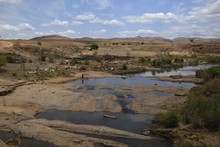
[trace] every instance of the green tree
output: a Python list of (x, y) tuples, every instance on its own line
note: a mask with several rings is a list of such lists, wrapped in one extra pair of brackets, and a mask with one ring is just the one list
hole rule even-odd
[(92, 44), (91, 46), (90, 44), (90, 50), (96, 50), (100, 47), (96, 44)]

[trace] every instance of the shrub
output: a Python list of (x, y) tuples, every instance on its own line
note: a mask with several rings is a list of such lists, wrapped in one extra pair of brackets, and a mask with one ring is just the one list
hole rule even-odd
[(220, 66), (214, 66), (216, 67), (212, 67), (208, 69), (198, 70), (196, 72), (196, 77), (204, 79), (206, 81), (216, 78), (219, 78), (220, 76)]
[(0, 55), (0, 67), (5, 65), (8, 61), (7, 62), (7, 57), (3, 55)]
[(85, 65), (90, 65), (90, 63), (87, 59), (85, 62)]
[(140, 57), (139, 59), (139, 63), (145, 63), (146, 61), (144, 57)]
[(93, 51), (91, 50), (96, 50), (100, 47), (96, 44), (92, 44), (91, 46), (90, 44), (90, 50)]
[(42, 44), (40, 41), (36, 43), (39, 45), (40, 47)]
[(127, 70), (128, 68), (127, 64), (123, 64), (122, 66), (122, 70)]
[(183, 63), (185, 61), (181, 58), (177, 58), (177, 56), (174, 60), (175, 63)]
[[(220, 79), (213, 79), (215, 80), (209, 82), (203, 86), (201, 87), (195, 87), (190, 90), (190, 93), (186, 102), (186, 105), (182, 108), (183, 120), (187, 123), (191, 123), (194, 128), (206, 128), (212, 131), (216, 131), (219, 130), (220, 126), (220, 100), (219, 96), (220, 92), (220, 88), (218, 88), (220, 83)], [(210, 90), (210, 89), (214, 89), (215, 90)]]
[(172, 128), (177, 127), (179, 122), (177, 114), (177, 112), (173, 110), (174, 111), (170, 111), (164, 114), (157, 115), (152, 122), (154, 124), (161, 126), (165, 128)]
[(40, 61), (45, 62), (46, 60), (46, 55), (42, 53), (40, 57)]

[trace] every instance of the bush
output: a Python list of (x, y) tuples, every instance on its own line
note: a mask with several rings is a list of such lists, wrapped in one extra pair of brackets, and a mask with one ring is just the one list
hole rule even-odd
[(90, 44), (90, 50), (93, 51), (91, 50), (96, 50), (100, 47), (96, 44), (92, 44), (91, 46)]
[(40, 61), (45, 62), (46, 60), (46, 55), (42, 53), (40, 57)]
[(161, 126), (165, 128), (172, 128), (177, 127), (179, 122), (178, 118), (177, 113), (176, 111), (170, 111), (164, 114), (157, 115), (152, 122), (154, 124)]
[(146, 61), (144, 57), (140, 57), (139, 59), (139, 63), (145, 63)]
[(174, 61), (176, 63), (183, 63), (185, 61), (181, 58), (175, 58)]
[(42, 44), (40, 41), (36, 43), (39, 45), (40, 47)]
[(216, 79), (214, 80), (209, 82), (203, 86), (201, 87), (195, 87), (191, 89), (186, 104), (182, 109), (183, 119), (186, 123), (191, 123), (194, 128), (206, 128), (212, 131), (216, 131), (219, 130), (220, 126), (220, 100), (219, 96), (220, 92), (220, 88), (218, 88), (220, 83), (220, 79)]
[(0, 55), (0, 67), (5, 65), (8, 61), (7, 62), (7, 57), (3, 55)]
[(128, 68), (127, 64), (123, 64), (122, 66), (122, 70), (127, 70)]
[(197, 78), (201, 78), (205, 80), (206, 81), (216, 78), (219, 78), (220, 76), (220, 66), (214, 66), (216, 67), (212, 67), (208, 69), (198, 70), (196, 72), (196, 76)]

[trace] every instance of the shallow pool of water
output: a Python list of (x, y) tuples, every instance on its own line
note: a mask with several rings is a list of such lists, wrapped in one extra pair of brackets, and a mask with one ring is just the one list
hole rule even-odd
[(218, 65), (210, 64), (202, 64), (204, 65), (199, 65), (185, 66), (181, 68), (175, 70), (173, 69), (169, 71), (153, 71), (155, 72), (147, 71), (145, 72), (140, 74), (140, 76), (148, 77), (157, 76), (168, 76), (175, 75), (190, 76), (194, 76), (196, 72), (196, 70), (205, 69), (215, 66), (216, 66)]
[(164, 81), (160, 81), (156, 79), (149, 77), (145, 77), (137, 75), (135, 75), (133, 76), (125, 79), (123, 78), (94, 78), (84, 79), (82, 84), (82, 80), (76, 80), (66, 83), (68, 84), (72, 84), (92, 86), (111, 86), (118, 85), (116, 86), (131, 85), (152, 85), (169, 86), (174, 86), (187, 88), (191, 88), (197, 85), (193, 83), (181, 82), (176, 82)]
[(18, 138), (18, 136), (12, 132), (8, 132), (0, 131), (0, 139), (5, 142), (10, 146), (25, 147), (58, 147), (50, 143), (42, 141), (36, 140), (35, 139), (22, 137)]
[[(85, 112), (79, 111), (81, 112), (66, 111), (52, 110), (48, 110), (50, 111), (43, 112), (36, 115), (36, 118), (45, 118), (51, 120), (63, 120), (78, 124), (79, 124), (100, 125), (122, 130), (124, 130), (140, 134), (141, 133), (143, 129), (150, 128), (151, 126), (151, 120), (153, 119), (153, 115), (135, 114), (120, 113), (102, 112)], [(117, 116), (117, 119), (114, 119), (106, 118), (102, 115), (107, 115)]]

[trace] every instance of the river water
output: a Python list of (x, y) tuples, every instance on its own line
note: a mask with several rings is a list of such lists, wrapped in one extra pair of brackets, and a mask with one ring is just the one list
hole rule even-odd
[[(97, 89), (98, 86), (107, 87), (119, 86), (138, 85), (152, 85), (169, 86), (173, 86), (187, 88), (191, 88), (197, 85), (193, 83), (182, 82), (178, 82), (160, 81), (153, 77), (156, 76), (185, 75), (183, 76), (195, 75), (195, 71), (199, 69), (206, 69), (215, 65), (199, 65), (195, 66), (186, 66), (177, 70), (166, 71), (162, 72), (152, 72), (148, 71), (143, 73), (132, 75), (126, 78), (93, 78), (71, 81), (66, 84), (71, 84), (80, 85), (77, 89), (73, 89), (74, 92), (85, 92), (93, 94), (110, 94), (114, 95), (119, 99), (118, 102), (122, 107), (122, 113), (98, 112), (80, 112), (64, 111), (52, 110), (38, 114), (36, 117), (39, 118), (45, 118), (51, 120), (63, 120), (78, 124), (101, 125), (111, 127), (117, 129), (129, 131), (134, 133), (141, 134), (143, 129), (151, 127), (151, 122), (154, 116), (152, 115), (136, 114), (130, 110), (126, 108), (126, 105), (132, 102), (135, 97), (134, 97), (132, 92), (125, 92), (119, 91), (115, 89), (105, 88)], [(100, 138), (113, 140), (125, 143), (131, 146), (137, 147), (154, 146), (172, 146), (167, 142), (163, 142), (160, 140), (145, 141), (124, 139), (120, 138), (116, 138), (100, 136), (95, 136)], [(161, 96), (165, 96), (174, 95), (173, 93), (154, 93), (153, 95), (158, 97)], [(116, 119), (109, 119), (102, 116), (106, 114), (111, 115), (118, 117)], [(99, 143), (94, 146), (101, 146)]]

